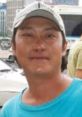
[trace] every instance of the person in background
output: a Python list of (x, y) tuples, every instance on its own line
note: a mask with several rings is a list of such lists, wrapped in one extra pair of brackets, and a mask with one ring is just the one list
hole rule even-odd
[(29, 86), (29, 88), (26, 88), (20, 93), (16, 96), (12, 98), (4, 104), (2, 109), (1, 110), (0, 117), (78, 117), (82, 117), (82, 80), (74, 79), (71, 78), (61, 72), (62, 57), (65, 55), (66, 51), (67, 43), (65, 33), (65, 29), (63, 21), (61, 17), (57, 12), (54, 8), (54, 10), (49, 6), (39, 1), (37, 1), (28, 6), (19, 12), (15, 18), (13, 25), (13, 30), (12, 43), (13, 53), (16, 57), (18, 62), (24, 71), (25, 76)]
[(80, 40), (76, 41), (71, 48), (69, 52), (68, 58), (67, 71), (68, 75), (72, 77), (74, 77), (74, 76), (82, 79), (82, 34), (80, 37)]

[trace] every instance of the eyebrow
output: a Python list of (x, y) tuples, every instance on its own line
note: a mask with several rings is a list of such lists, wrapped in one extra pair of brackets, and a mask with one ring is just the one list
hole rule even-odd
[(44, 29), (48, 31), (49, 30), (59, 30), (59, 28), (57, 27), (48, 27)]
[(32, 29), (32, 27), (22, 26), (21, 26), (18, 28), (22, 30), (25, 29)]
[[(44, 30), (47, 31), (54, 30), (59, 31), (57, 30), (61, 31), (60, 30), (57, 26), (47, 26), (47, 28), (46, 26)], [(34, 29), (30, 26), (20, 26), (19, 29), (24, 30), (24, 29), (26, 30), (30, 30)]]

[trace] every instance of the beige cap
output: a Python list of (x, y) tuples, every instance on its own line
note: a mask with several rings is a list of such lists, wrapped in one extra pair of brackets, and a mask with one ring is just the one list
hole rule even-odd
[(13, 23), (13, 31), (15, 27), (16, 28), (19, 27), (26, 18), (35, 17), (35, 16), (39, 16), (52, 20), (56, 25), (57, 23), (57, 25), (62, 33), (63, 33), (65, 40), (66, 38), (65, 39), (66, 35), (65, 37), (66, 33), (65, 35), (65, 29), (63, 21), (61, 17), (58, 13), (57, 10), (53, 9), (48, 5), (47, 5), (44, 3), (40, 1), (35, 1), (37, 2), (34, 2), (31, 4), (27, 6), (19, 12), (17, 13)]

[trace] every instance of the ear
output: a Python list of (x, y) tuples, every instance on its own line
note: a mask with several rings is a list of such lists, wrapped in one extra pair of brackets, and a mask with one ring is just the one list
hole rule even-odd
[(66, 55), (67, 45), (67, 41), (65, 41), (63, 45), (63, 48), (62, 51), (63, 49), (62, 56), (64, 56)]

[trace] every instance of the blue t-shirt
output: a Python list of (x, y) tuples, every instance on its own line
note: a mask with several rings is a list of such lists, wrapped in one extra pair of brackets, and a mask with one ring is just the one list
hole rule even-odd
[(0, 117), (82, 117), (82, 80), (80, 80), (74, 79), (70, 86), (63, 92), (57, 97), (54, 99), (46, 103), (36, 106), (28, 105), (22, 102), (21, 99), (22, 93), (14, 97), (6, 103), (3, 107), (1, 111), (1, 113)]

